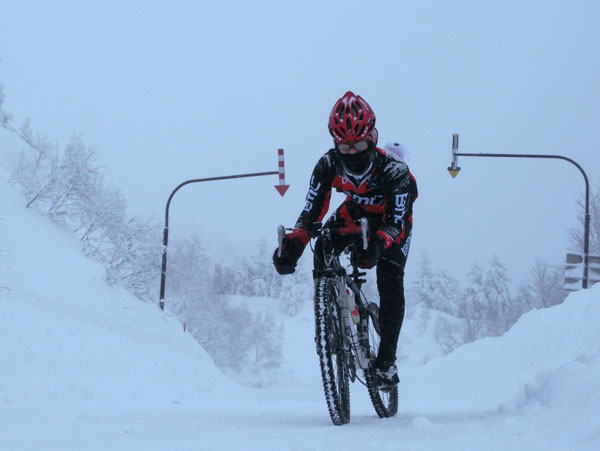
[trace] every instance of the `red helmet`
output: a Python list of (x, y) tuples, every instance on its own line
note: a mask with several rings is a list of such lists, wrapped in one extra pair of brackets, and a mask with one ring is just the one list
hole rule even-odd
[(330, 133), (336, 143), (346, 143), (358, 141), (368, 136), (375, 125), (376, 118), (374, 112), (366, 101), (349, 90), (336, 102), (330, 114), (328, 127)]

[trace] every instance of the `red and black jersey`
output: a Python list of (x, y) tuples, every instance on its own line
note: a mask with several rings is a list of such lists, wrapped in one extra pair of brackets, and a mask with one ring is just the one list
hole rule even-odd
[(308, 230), (314, 222), (321, 222), (328, 211), (332, 188), (347, 195), (346, 199), (336, 212), (336, 216), (344, 220), (354, 220), (364, 217), (368, 218), (370, 224), (385, 241), (388, 248), (395, 242), (403, 245), (409, 237), (412, 229), (412, 205), (418, 194), (416, 181), (405, 163), (387, 154), (382, 150), (377, 148), (371, 163), (365, 172), (359, 175), (351, 173), (344, 167), (336, 150), (331, 149), (319, 159), (313, 171), (304, 209), (297, 220), (296, 228)]

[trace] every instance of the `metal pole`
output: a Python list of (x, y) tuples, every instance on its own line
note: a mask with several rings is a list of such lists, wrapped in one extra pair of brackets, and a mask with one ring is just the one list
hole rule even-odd
[(560, 159), (568, 162), (576, 166), (584, 177), (586, 187), (585, 204), (584, 235), (584, 273), (582, 283), (582, 287), (587, 290), (588, 286), (589, 242), (590, 213), (589, 212), (589, 183), (587, 175), (581, 166), (572, 159), (559, 155), (529, 154), (501, 154), (479, 153), (459, 153), (455, 152), (458, 143), (458, 135), (454, 135), (456, 138), (456, 148), (454, 145), (455, 141), (453, 136), (453, 162), (452, 167), (456, 168), (456, 157), (460, 156), (483, 157), (519, 158), (531, 158), (554, 159)]
[(590, 218), (590, 214), (589, 214), (587, 202), (586, 203), (586, 212), (584, 222), (584, 276), (582, 285), (584, 289), (588, 289), (588, 279), (589, 275), (588, 271), (589, 263), (589, 238)]
[(173, 190), (168, 199), (165, 210), (165, 223), (163, 235), (162, 261), (161, 270), (161, 280), (159, 305), (161, 310), (164, 310), (164, 300), (166, 279), (167, 257), (168, 236), (169, 224), (169, 210), (171, 201), (176, 192), (185, 185), (194, 183), (230, 179), (253, 177), (279, 174), (279, 171), (269, 171), (267, 172), (233, 175), (189, 180), (182, 183)]

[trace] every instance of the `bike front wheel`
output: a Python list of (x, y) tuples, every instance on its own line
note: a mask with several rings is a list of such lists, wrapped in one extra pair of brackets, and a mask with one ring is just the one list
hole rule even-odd
[(334, 279), (324, 277), (315, 281), (315, 296), (316, 348), (319, 359), (325, 396), (331, 420), (336, 425), (342, 425), (348, 423), (350, 419), (350, 404), (348, 359), (344, 344), (343, 326), (340, 308), (338, 301), (339, 289)]

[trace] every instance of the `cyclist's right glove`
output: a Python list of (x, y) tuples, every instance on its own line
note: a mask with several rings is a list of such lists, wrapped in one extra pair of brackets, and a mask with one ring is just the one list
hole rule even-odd
[(293, 273), (295, 270), (297, 262), (304, 250), (305, 246), (309, 239), (308, 234), (303, 229), (296, 229), (289, 233), (283, 236), (281, 256), (278, 256), (278, 249), (275, 249), (273, 256), (273, 263), (278, 273), (283, 275)]

